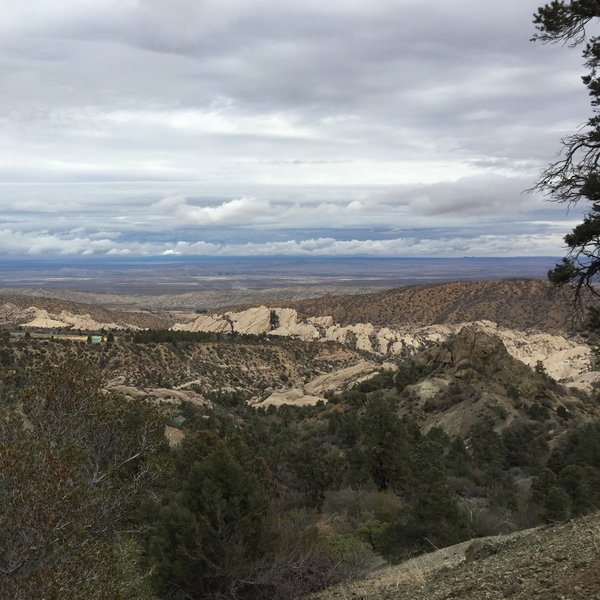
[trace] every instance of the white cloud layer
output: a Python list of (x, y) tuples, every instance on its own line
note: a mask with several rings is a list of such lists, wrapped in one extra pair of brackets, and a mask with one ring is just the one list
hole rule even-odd
[(169, 243), (136, 242), (75, 236), (62, 236), (43, 231), (31, 231), (26, 234), (6, 229), (0, 231), (4, 253), (35, 257), (48, 254), (67, 256), (78, 255), (137, 256), (257, 256), (280, 255), (303, 256), (357, 256), (404, 257), (435, 256), (457, 257), (478, 255), (483, 256), (550, 256), (560, 240), (560, 236), (550, 234), (540, 235), (523, 234), (519, 235), (483, 235), (462, 238), (444, 237), (436, 239), (409, 237), (386, 239), (341, 240), (333, 238), (325, 238), (229, 244), (200, 241), (193, 242), (181, 241)]
[(11, 255), (68, 254), (282, 254), (426, 256), (561, 254), (562, 237), (580, 214), (520, 192), (533, 184), (542, 167), (554, 158), (560, 137), (572, 132), (589, 114), (578, 51), (529, 43), (536, 2), (508, 0), (504, 3), (391, 0), (284, 3), (271, 0), (32, 0), (28, 2), (4, 1), (0, 23), (0, 252)]

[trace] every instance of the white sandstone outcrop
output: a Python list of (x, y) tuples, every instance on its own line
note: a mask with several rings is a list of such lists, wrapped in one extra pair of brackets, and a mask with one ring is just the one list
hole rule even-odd
[(105, 390), (118, 393), (129, 399), (143, 399), (152, 400), (168, 404), (178, 404), (182, 402), (188, 402), (200, 406), (209, 406), (213, 405), (201, 395), (191, 390), (183, 389), (176, 389), (144, 387), (139, 388), (129, 385), (122, 384), (115, 380), (106, 384)]
[[(355, 349), (384, 356), (409, 356), (435, 343), (441, 342), (462, 329), (467, 323), (446, 325), (442, 324), (423, 327), (409, 327), (394, 329), (387, 327), (377, 328), (369, 323), (358, 323), (346, 326), (336, 324), (331, 316), (313, 317), (302, 320), (294, 309), (284, 308), (269, 308), (263, 306), (242, 311), (200, 316), (191, 323), (174, 325), (175, 330), (226, 332), (233, 330), (239, 333), (248, 333), (295, 337), (307, 341), (315, 340), (330, 341), (351, 345)], [(532, 367), (541, 360), (549, 375), (558, 380), (577, 383), (589, 369), (591, 352), (590, 347), (578, 340), (540, 332), (524, 332), (501, 328), (493, 322), (484, 320), (471, 323), (485, 332), (498, 336), (502, 341), (511, 355)]]
[(282, 309), (273, 309), (276, 327), (270, 331), (271, 335), (294, 337), (307, 341), (318, 339), (322, 336), (315, 322), (303, 322), (298, 320), (298, 316), (296, 310), (284, 308)]
[(320, 402), (326, 402), (325, 398), (311, 395), (305, 394), (304, 390), (297, 388), (287, 390), (281, 390), (273, 392), (268, 398), (254, 405), (256, 407), (279, 406), (285, 405), (306, 406), (313, 406)]
[(361, 361), (354, 365), (318, 376), (300, 388), (277, 390), (264, 400), (256, 404), (257, 407), (264, 407), (272, 405), (277, 406), (288, 404), (299, 406), (314, 405), (321, 401), (326, 402), (325, 395), (328, 391), (340, 391), (376, 375), (382, 368), (378, 365), (369, 361)]
[[(113, 322), (109, 323), (105, 322), (98, 322), (89, 315), (75, 315), (64, 310), (57, 316), (57, 320), (67, 324), (74, 329), (89, 330), (98, 330), (103, 328), (107, 330), (115, 330), (124, 328)], [(132, 329), (139, 329), (136, 327), (132, 327)]]
[(262, 334), (271, 330), (271, 311), (262, 305), (261, 307), (253, 308), (237, 313), (225, 313), (225, 317), (232, 323), (233, 330), (241, 334)]
[(333, 317), (329, 316), (323, 316), (319, 317), (309, 317), (307, 320), (308, 322), (318, 328), (323, 329), (330, 327), (334, 324)]
[(45, 328), (49, 329), (62, 328), (66, 326), (65, 322), (51, 318), (49, 314), (46, 310), (42, 309), (35, 309), (35, 314), (34, 318), (26, 323), (21, 324), (23, 327), (38, 328)]
[(5, 303), (0, 308), (0, 324), (11, 324), (18, 323), (23, 327), (45, 329), (71, 329), (89, 331), (96, 331), (101, 329), (112, 330), (121, 330), (125, 329), (140, 330), (138, 326), (127, 324), (119, 324), (112, 322), (103, 322), (97, 321), (88, 314), (75, 314), (62, 309), (59, 313), (51, 313), (47, 310), (32, 306), (22, 309), (10, 303)]
[(375, 363), (368, 361), (361, 361), (354, 365), (328, 373), (319, 376), (304, 385), (305, 392), (309, 394), (322, 395), (329, 391), (334, 391), (342, 389), (346, 387), (350, 384), (354, 384), (373, 376), (377, 372), (380, 367)]
[(216, 315), (200, 315), (190, 323), (176, 324), (170, 329), (177, 331), (204, 332), (220, 333), (221, 332), (231, 332), (231, 325), (228, 321), (221, 317)]

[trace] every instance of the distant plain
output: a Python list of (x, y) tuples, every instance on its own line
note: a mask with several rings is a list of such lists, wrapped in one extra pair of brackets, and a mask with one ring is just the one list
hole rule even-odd
[(558, 260), (554, 257), (503, 257), (427, 258), (378, 258), (250, 257), (200, 257), (104, 258), (77, 258), (3, 259), (0, 263), (0, 289), (50, 289), (107, 294), (140, 296), (212, 291), (247, 290), (263, 290), (273, 288), (293, 288), (298, 286), (314, 288), (315, 295), (321, 295), (317, 288), (327, 288), (326, 293), (342, 293), (368, 291), (424, 283), (438, 283), (461, 280), (481, 280), (515, 278), (545, 278), (547, 272)]

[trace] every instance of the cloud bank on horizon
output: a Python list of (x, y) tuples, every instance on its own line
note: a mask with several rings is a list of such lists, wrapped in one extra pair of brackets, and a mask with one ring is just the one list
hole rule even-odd
[(520, 0), (492, 3), (402, 0), (339, 0), (284, 3), (271, 0), (4, 0), (0, 30), (0, 252), (6, 255), (247, 255), (502, 256), (562, 254), (562, 238), (580, 218), (580, 211), (543, 201), (537, 194), (523, 194), (559, 149), (559, 140), (583, 122), (589, 111), (578, 51), (528, 42), (533, 32), (532, 15), (539, 3)]

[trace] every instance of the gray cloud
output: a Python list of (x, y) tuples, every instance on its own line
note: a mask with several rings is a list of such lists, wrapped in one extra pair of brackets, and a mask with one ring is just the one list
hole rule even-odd
[(589, 111), (577, 51), (531, 44), (531, 16), (538, 4), (514, 0), (503, 3), (442, 2), (338, 0), (289, 4), (268, 0), (49, 0), (6, 5), (0, 28), (0, 251), (7, 253), (245, 253), (420, 254), (561, 253), (561, 238), (577, 215), (521, 193), (553, 157), (560, 138), (585, 119)]

